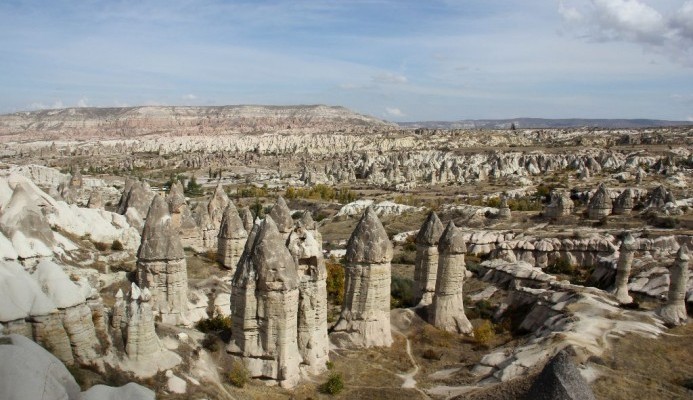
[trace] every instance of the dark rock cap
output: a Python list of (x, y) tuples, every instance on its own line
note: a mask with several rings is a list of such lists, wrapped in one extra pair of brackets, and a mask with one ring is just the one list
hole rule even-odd
[(172, 184), (172, 185), (167, 197), (167, 201), (169, 208), (169, 212), (174, 213), (180, 213), (181, 207), (186, 204), (183, 188), (179, 181)]
[(149, 261), (161, 260), (160, 261), (184, 259), (185, 255), (183, 249), (178, 233), (172, 228), (171, 217), (168, 211), (168, 206), (161, 195), (155, 195), (152, 201), (142, 233), (142, 240), (137, 255), (138, 259)]
[(596, 399), (590, 386), (580, 374), (578, 369), (565, 351), (561, 351), (547, 364), (538, 376), (525, 397), (525, 399), (530, 400), (594, 400)]
[(245, 245), (232, 280), (232, 285), (240, 287), (247, 285), (248, 279), (252, 278), (254, 279), (256, 272), (252, 260), (253, 249), (260, 227), (259, 225), (253, 225), (250, 231)]
[(589, 208), (611, 208), (612, 202), (605, 184), (601, 182), (595, 193), (589, 202)]
[(438, 246), (439, 253), (452, 254), (465, 254), (467, 250), (465, 242), (461, 232), (452, 221), (450, 221), (441, 236)]
[(280, 232), (287, 233), (291, 231), (293, 227), (293, 220), (291, 216), (291, 213), (283, 197), (279, 196), (276, 203), (272, 208), (269, 215), (276, 224), (276, 226)]
[(431, 211), (428, 216), (426, 220), (420, 229), (416, 237), (416, 244), (427, 246), (437, 246), (444, 229), (442, 223), (435, 212)]
[(355, 228), (347, 244), (346, 255), (346, 261), (354, 263), (385, 263), (390, 262), (393, 256), (393, 247), (383, 226), (372, 207), (368, 207)]
[(258, 289), (265, 290), (288, 290), (298, 288), (298, 279), (297, 268), (295, 263), (293, 257), (286, 246), (284, 238), (271, 217), (267, 216), (260, 227), (252, 251), (252, 262), (257, 272), (258, 279), (257, 281)]
[(233, 203), (229, 202), (223, 214), (219, 233), (218, 237), (228, 239), (239, 239), (247, 237), (247, 232), (244, 227), (237, 210)]
[(615, 202), (615, 207), (623, 209), (633, 209), (633, 192), (631, 188), (627, 188), (618, 196)]

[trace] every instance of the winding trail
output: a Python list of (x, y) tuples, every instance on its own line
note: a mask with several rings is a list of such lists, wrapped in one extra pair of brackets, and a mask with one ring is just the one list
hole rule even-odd
[(409, 338), (403, 333), (398, 330), (393, 326), (391, 328), (392, 332), (402, 336), (406, 342), (406, 352), (414, 368), (410, 371), (406, 373), (402, 374), (396, 374), (399, 378), (403, 379), (403, 383), (401, 387), (406, 388), (414, 389), (428, 399), (432, 398), (424, 391), (418, 388), (416, 381), (414, 378), (418, 373), (420, 368), (418, 364), (413, 356), (411, 349), (411, 344)]

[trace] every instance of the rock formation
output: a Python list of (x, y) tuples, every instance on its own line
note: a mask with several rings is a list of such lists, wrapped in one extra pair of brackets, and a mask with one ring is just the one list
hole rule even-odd
[(344, 347), (363, 348), (378, 346), (390, 346), (392, 342), (390, 323), (390, 302), (391, 260), (393, 256), (393, 248), (385, 230), (372, 208), (368, 207), (354, 230), (347, 244), (346, 263), (345, 295), (341, 313), (331, 335), (332, 339)]
[(588, 217), (591, 219), (600, 219), (607, 216), (611, 214), (612, 210), (612, 201), (609, 192), (604, 183), (601, 183), (594, 194), (591, 198), (587, 207), (588, 213)]
[(318, 229), (318, 224), (313, 220), (311, 211), (306, 210), (302, 215), (299, 221), (300, 225), (306, 230), (310, 231), (316, 241), (320, 246), (320, 250), (322, 253), (322, 236)]
[(222, 264), (225, 268), (229, 269), (234, 272), (244, 248), (246, 239), (248, 235), (245, 229), (235, 206), (230, 201), (224, 211), (219, 231), (217, 251), (217, 261)]
[(528, 400), (597, 400), (590, 386), (580, 373), (578, 369), (565, 351), (561, 351), (555, 356), (554, 356), (537, 377), (524, 398)]
[(294, 259), (284, 244), (284, 240), (272, 218), (267, 216), (259, 229), (252, 231), (248, 241), (253, 240), (252, 246), (247, 245), (233, 279), (232, 296), (232, 315), (234, 328), (228, 350), (233, 356), (241, 359), (253, 378), (276, 380), (282, 387), (292, 387), (299, 381), (299, 365), (301, 361), (297, 343), (297, 324), (299, 297), (299, 280)]
[(501, 196), (501, 201), (499, 207), (499, 211), (497, 215), (498, 218), (503, 220), (507, 220), (511, 218), (511, 211), (508, 205), (507, 198), (506, 196)]
[(687, 321), (686, 302), (687, 281), (689, 273), (688, 269), (689, 257), (687, 246), (682, 245), (677, 253), (675, 262), (670, 271), (670, 284), (667, 299), (667, 304), (658, 310), (658, 314), (667, 324), (675, 326), (682, 325)]
[(125, 349), (129, 358), (138, 361), (151, 359), (155, 354), (160, 352), (162, 348), (155, 330), (154, 316), (150, 302), (151, 298), (151, 294), (147, 288), (141, 290), (136, 284), (132, 283), (130, 295), (130, 300), (127, 325), (127, 336)]
[(553, 192), (551, 195), (551, 201), (544, 211), (544, 215), (549, 218), (557, 218), (563, 216), (567, 216), (572, 214), (574, 207), (574, 203), (566, 193), (561, 193)]
[(440, 329), (450, 332), (464, 334), (471, 334), (472, 326), (465, 314), (463, 303), (464, 298), (463, 287), (466, 271), (465, 258), (466, 246), (462, 235), (451, 220), (447, 226), (441, 237), (438, 245), (439, 257), (435, 293), (432, 304), (429, 309), (429, 322)]
[(443, 232), (444, 228), (436, 213), (431, 211), (418, 233), (415, 240), (416, 244), (416, 254), (414, 275), (413, 300), (414, 304), (419, 304), (426, 305), (431, 304), (436, 285), (436, 279), (438, 268), (438, 242)]
[(254, 225), (254, 218), (252, 213), (249, 208), (248, 206), (244, 207), (239, 211), (240, 217), (243, 223), (245, 230), (249, 233), (252, 229)]
[(183, 185), (179, 182), (173, 183), (166, 199), (174, 228), (179, 234), (181, 242), (184, 247), (203, 247), (202, 234), (195, 221), (185, 199)]
[(628, 282), (635, 250), (636, 250), (636, 241), (630, 233), (627, 233), (623, 239), (619, 251), (619, 256), (617, 264), (617, 271), (615, 281), (614, 293), (620, 304), (629, 304), (633, 301), (632, 297), (628, 294)]
[(82, 189), (83, 185), (83, 178), (81, 173), (80, 168), (76, 168), (75, 172), (71, 177), (69, 181), (68, 187), (71, 189), (75, 189), (77, 190)]
[(619, 215), (626, 215), (630, 214), (633, 208), (633, 200), (634, 194), (632, 189), (626, 188), (617, 198), (613, 204), (613, 213)]
[(90, 194), (87, 205), (88, 208), (99, 209), (103, 208), (104, 204), (102, 195), (100, 191), (96, 189), (94, 189)]
[(318, 374), (325, 371), (329, 350), (329, 342), (327, 332), (327, 302), (326, 279), (327, 275), (320, 245), (313, 235), (312, 231), (300, 226), (295, 228), (289, 236), (288, 247), (297, 266), (299, 281), (298, 330), (298, 345), (299, 351), (308, 371), (313, 374)]
[(207, 204), (202, 203), (198, 203), (194, 211), (194, 216), (196, 224), (200, 229), (202, 240), (202, 247), (205, 249), (215, 249), (218, 243), (217, 232), (218, 230), (215, 226), (209, 214), (208, 208)]
[(287, 239), (292, 229), (294, 224), (293, 220), (291, 216), (291, 212), (283, 197), (279, 196), (276, 203), (272, 208), (269, 215), (275, 222), (280, 233)]
[(167, 204), (161, 195), (157, 195), (152, 202), (142, 234), (142, 240), (137, 255), (137, 280), (140, 287), (150, 288), (152, 293), (153, 308), (160, 313), (163, 322), (176, 324), (184, 322), (184, 316), (188, 310), (188, 301), (187, 297), (188, 285), (185, 255), (179, 236), (173, 228)]
[(208, 212), (216, 230), (218, 231), (222, 220), (223, 214), (226, 208), (230, 201), (220, 182), (216, 187), (213, 195), (208, 204)]

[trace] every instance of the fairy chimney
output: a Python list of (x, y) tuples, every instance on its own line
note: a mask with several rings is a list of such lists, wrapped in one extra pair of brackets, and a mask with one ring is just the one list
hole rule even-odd
[(373, 209), (368, 207), (353, 232), (347, 244), (346, 264), (345, 294), (341, 313), (330, 337), (343, 347), (364, 348), (381, 346), (388, 347), (392, 344), (392, 338), (390, 324), (390, 302), (391, 262), (393, 255), (393, 248), (385, 230)]
[(439, 257), (436, 287), (432, 305), (429, 309), (429, 322), (440, 329), (450, 332), (464, 334), (471, 334), (472, 326), (464, 313), (463, 296), (463, 287), (466, 271), (465, 260), (466, 246), (462, 234), (451, 221), (447, 226), (441, 237), (438, 245)]
[(435, 289), (438, 266), (438, 243), (444, 229), (443, 225), (435, 212), (431, 211), (418, 233), (415, 240), (416, 246), (416, 254), (414, 276), (414, 294), (413, 303), (425, 305), (431, 304)]

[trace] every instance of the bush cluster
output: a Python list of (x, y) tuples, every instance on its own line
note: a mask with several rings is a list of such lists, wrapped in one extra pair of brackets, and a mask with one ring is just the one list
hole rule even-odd
[(332, 372), (329, 377), (327, 382), (323, 383), (319, 388), (320, 392), (326, 394), (335, 395), (341, 392), (344, 388), (344, 383), (341, 374), (336, 372)]

